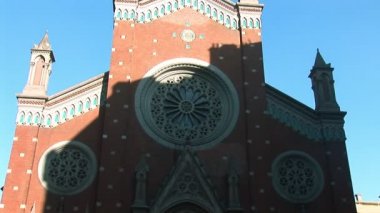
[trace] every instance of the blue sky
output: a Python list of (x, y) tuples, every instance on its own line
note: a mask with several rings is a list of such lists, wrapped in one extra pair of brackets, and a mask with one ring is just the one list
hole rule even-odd
[[(263, 41), (265, 76), (268, 83), (309, 106), (314, 108), (314, 99), (308, 74), (314, 62), (317, 47), (319, 48), (325, 60), (335, 68), (334, 72), (336, 96), (341, 109), (348, 112), (345, 127), (347, 138), (347, 147), (354, 189), (354, 193), (361, 193), (365, 200), (378, 200), (380, 193), (380, 133), (380, 118), (379, 114), (380, 96), (380, 56), (379, 52), (380, 48), (379, 36), (380, 32), (380, 2), (375, 0), (359, 1), (354, 0), (336, 1), (327, 0), (309, 1), (303, 0), (281, 1), (261, 0), (265, 5), (263, 16)], [(48, 29), (50, 39), (56, 59), (49, 85), (49, 95), (53, 94), (75, 84), (108, 70), (110, 59), (112, 36), (112, 1), (69, 0), (61, 1), (38, 0), (21, 2), (0, 0), (0, 56), (1, 82), (0, 98), (2, 105), (0, 112), (0, 187), (4, 184), (14, 132), (17, 108), (16, 95), (22, 91), (28, 76), (31, 45), (39, 42)]]

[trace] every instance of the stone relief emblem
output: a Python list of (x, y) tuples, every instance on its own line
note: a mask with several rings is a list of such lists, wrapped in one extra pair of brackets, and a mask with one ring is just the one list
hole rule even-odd
[(190, 29), (186, 29), (182, 31), (181, 35), (181, 39), (186, 42), (190, 42), (194, 41), (196, 37), (195, 33), (191, 30)]

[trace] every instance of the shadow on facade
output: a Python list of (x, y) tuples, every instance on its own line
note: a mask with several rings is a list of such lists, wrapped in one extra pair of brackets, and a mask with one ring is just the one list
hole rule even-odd
[[(241, 60), (242, 50), (234, 45), (227, 45), (219, 47), (211, 47), (210, 52), (210, 67), (188, 61), (175, 63), (158, 68), (142, 81), (121, 82), (114, 84), (109, 83), (108, 98), (101, 101), (98, 117), (73, 138), (68, 138), (69, 142), (59, 143), (48, 150), (40, 161), (40, 179), (48, 190), (45, 198), (44, 212), (206, 212), (238, 212), (248, 208), (246, 205), (252, 196), (249, 191), (249, 181), (239, 174), (246, 173), (247, 169), (245, 144), (237, 141), (245, 141), (244, 120), (240, 112), (244, 104), (243, 97), (244, 93), (243, 84), (245, 76), (242, 70), (245, 62)], [(257, 82), (264, 81), (261, 74)], [(261, 48), (261, 44), (256, 44), (256, 48)], [(107, 90), (107, 85), (102, 89)]]
[[(40, 162), (42, 168), (40, 176), (47, 188), (45, 203), (42, 208), (44, 212), (151, 212), (155, 213), (194, 212), (247, 212), (254, 208), (270, 211), (275, 208), (281, 209), (285, 212), (335, 212), (334, 189), (329, 185), (325, 186), (319, 196), (311, 203), (290, 203), (278, 195), (273, 189), (270, 175), (273, 159), (281, 153), (290, 149), (302, 150), (318, 157), (325, 174), (325, 179), (329, 180), (329, 162), (323, 155), (325, 147), (317, 143), (312, 143), (289, 128), (263, 114), (266, 107), (265, 86), (262, 64), (261, 43), (250, 43), (239, 48), (234, 45), (213, 46), (210, 50), (210, 64), (188, 58), (169, 60), (141, 71), (147, 75), (139, 81), (123, 77), (118, 80), (118, 68), (111, 69), (112, 79), (108, 80), (109, 74), (105, 76), (104, 90), (108, 98), (102, 100), (97, 117), (75, 136), (51, 149)], [(272, 145), (270, 149), (261, 143), (247, 143), (251, 137), (256, 141), (281, 141), (281, 144)], [(333, 145), (329, 149), (343, 150), (341, 145)], [(341, 189), (349, 194), (351, 187)], [(341, 208), (352, 209), (349, 205)], [(267, 160), (258, 160), (261, 156)]]

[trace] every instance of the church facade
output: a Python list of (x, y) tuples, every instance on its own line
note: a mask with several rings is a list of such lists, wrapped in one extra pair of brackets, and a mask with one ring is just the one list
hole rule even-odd
[(136, 213), (213, 212), (356, 212), (345, 143), (344, 122), (345, 112), (341, 111), (335, 97), (333, 69), (318, 52), (309, 76), (314, 94), (316, 107), (312, 109), (265, 83), (261, 37), (261, 17), (263, 6), (256, 0), (242, 0), (237, 3), (227, 0), (114, 0), (114, 20), (113, 45), (109, 71), (51, 96), (47, 95), (49, 79), (55, 57), (47, 34), (31, 51), (29, 77), (24, 89), (17, 97), (18, 111), (14, 141), (0, 208), (0, 212), (132, 212)]

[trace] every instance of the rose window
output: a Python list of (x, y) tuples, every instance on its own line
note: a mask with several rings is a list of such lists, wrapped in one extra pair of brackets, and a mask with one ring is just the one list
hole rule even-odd
[(196, 148), (200, 148), (214, 144), (221, 141), (232, 129), (237, 119), (238, 109), (235, 91), (230, 82), (226, 82), (227, 78), (222, 78), (213, 72), (202, 67), (191, 65), (176, 65), (178, 66), (168, 67), (146, 78), (139, 84), (136, 96), (136, 110), (138, 118), (144, 129), (153, 139), (162, 144), (174, 148), (183, 148), (186, 144)]
[(272, 168), (273, 172), (273, 181), (274, 187), (279, 194), (285, 199), (294, 203), (306, 203), (312, 201), (321, 192), (323, 184), (323, 175), (321, 170), (317, 162), (310, 157), (304, 153), (298, 152), (290, 152), (282, 155), (277, 158), (274, 163)]
[(53, 192), (59, 194), (74, 194), (81, 191), (91, 183), (95, 173), (95, 159), (91, 151), (87, 148), (89, 150), (82, 149), (85, 145), (78, 145), (78, 142), (69, 142), (62, 146), (56, 148), (57, 144), (47, 151), (44, 154), (39, 164), (39, 175), (44, 187)]

